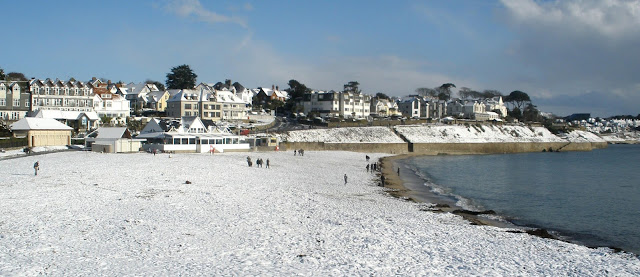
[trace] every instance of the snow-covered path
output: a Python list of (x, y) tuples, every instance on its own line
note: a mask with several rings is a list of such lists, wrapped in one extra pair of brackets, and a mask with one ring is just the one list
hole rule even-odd
[[(606, 249), (593, 249), (553, 240), (544, 239), (488, 226), (473, 226), (455, 215), (420, 211), (420, 205), (390, 197), (373, 183), (374, 175), (366, 172), (364, 154), (347, 152), (307, 152), (304, 157), (294, 156), (292, 152), (201, 154), (174, 154), (171, 159), (167, 154), (103, 154), (87, 152), (67, 152), (0, 161), (0, 275), (295, 275), (514, 275), (640, 276), (640, 260), (629, 255), (612, 253)], [(270, 160), (271, 168), (248, 168), (246, 162), (246, 155)], [(33, 176), (32, 164), (38, 159), (42, 169), (37, 177)], [(348, 184), (344, 184), (343, 174), (348, 175)], [(369, 155), (375, 160), (382, 155)]]

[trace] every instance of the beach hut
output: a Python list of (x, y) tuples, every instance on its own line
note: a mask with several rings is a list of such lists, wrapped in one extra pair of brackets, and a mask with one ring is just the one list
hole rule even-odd
[(28, 147), (47, 146), (65, 146), (71, 144), (71, 136), (72, 128), (54, 119), (46, 118), (40, 118), (26, 117), (10, 125), (10, 127), (15, 137), (26, 137), (28, 141)]

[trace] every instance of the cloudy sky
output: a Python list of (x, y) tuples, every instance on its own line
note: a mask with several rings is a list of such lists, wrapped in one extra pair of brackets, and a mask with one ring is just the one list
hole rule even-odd
[(1, 0), (3, 15), (3, 39), (0, 45), (0, 67), (7, 72), (23, 72), (27, 77), (89, 80), (93, 76), (117, 81), (140, 82), (150, 79), (165, 82), (167, 73), (175, 66), (188, 63), (198, 76), (198, 82), (214, 82), (231, 79), (249, 87), (278, 85), (284, 89), (290, 79), (295, 79), (313, 89), (340, 90), (347, 81), (358, 81), (365, 93), (383, 92), (391, 96), (411, 95), (417, 87), (436, 87), (448, 82), (477, 90), (496, 89), (505, 94), (517, 89), (528, 93), (539, 109), (561, 115), (587, 111), (596, 116), (640, 114), (640, 0), (520, 0), (380, 1), (256, 1), (154, 0), (122, 1), (19, 1)]

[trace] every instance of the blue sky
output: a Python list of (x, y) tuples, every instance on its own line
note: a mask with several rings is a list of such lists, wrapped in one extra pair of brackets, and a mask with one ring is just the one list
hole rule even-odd
[(505, 94), (517, 89), (528, 93), (540, 110), (561, 115), (587, 111), (596, 116), (640, 113), (640, 0), (461, 0), (439, 1), (234, 1), (176, 0), (102, 1), (19, 1), (1, 0), (4, 23), (0, 65), (6, 72), (23, 72), (27, 77), (89, 80), (93, 76), (115, 81), (140, 82), (150, 79), (165, 82), (167, 73), (175, 66), (188, 63), (198, 76), (198, 82), (214, 82), (231, 79), (249, 87), (278, 85), (284, 89), (291, 78), (315, 89), (340, 90), (347, 81), (357, 80), (365, 93), (383, 92), (391, 96), (409, 95), (420, 87), (436, 87), (447, 82), (477, 90), (496, 89)]

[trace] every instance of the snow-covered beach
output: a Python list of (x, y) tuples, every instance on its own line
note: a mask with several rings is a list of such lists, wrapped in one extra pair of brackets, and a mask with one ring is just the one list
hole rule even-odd
[[(560, 241), (540, 238), (495, 227), (472, 225), (457, 215), (422, 211), (425, 205), (391, 197), (377, 184), (378, 176), (365, 171), (366, 161), (363, 153), (306, 151), (305, 156), (294, 156), (292, 151), (214, 154), (158, 154), (105, 154), (86, 152), (62, 152), (0, 161), (0, 275), (295, 275), (523, 275), (636, 276), (640, 274), (640, 260), (633, 255), (613, 252), (609, 249), (593, 249)], [(249, 168), (246, 163), (247, 157), (269, 159), (271, 168)], [(34, 177), (33, 164), (39, 160), (41, 171)], [(369, 154), (375, 161), (385, 154)]]

